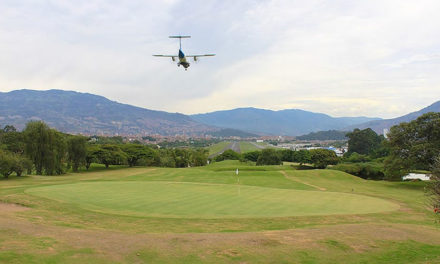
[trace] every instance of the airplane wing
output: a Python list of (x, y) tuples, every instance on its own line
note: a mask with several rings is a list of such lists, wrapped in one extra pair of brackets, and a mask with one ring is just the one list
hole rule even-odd
[(152, 56), (161, 57), (168, 57), (172, 58), (172, 61), (176, 61), (176, 58), (178, 58), (178, 55), (154, 55)]
[(205, 57), (210, 56), (214, 56), (217, 54), (204, 54), (202, 55), (184, 55), (187, 57)]
[(161, 57), (178, 57), (178, 55), (154, 55), (152, 56)]
[(201, 55), (184, 55), (187, 57), (192, 57), (196, 63), (197, 60), (198, 62), (198, 57), (204, 57), (215, 56), (215, 54), (203, 54)]

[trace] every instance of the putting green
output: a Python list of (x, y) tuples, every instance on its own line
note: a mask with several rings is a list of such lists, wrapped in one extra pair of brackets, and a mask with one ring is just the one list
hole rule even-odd
[(63, 202), (75, 204), (85, 209), (107, 213), (124, 215), (154, 217), (205, 218), (266, 217), (348, 214), (361, 214), (395, 210), (399, 208), (397, 204), (378, 198), (344, 193), (294, 190), (247, 186), (213, 184), (130, 181), (103, 181), (49, 186), (27, 189), (26, 193)]

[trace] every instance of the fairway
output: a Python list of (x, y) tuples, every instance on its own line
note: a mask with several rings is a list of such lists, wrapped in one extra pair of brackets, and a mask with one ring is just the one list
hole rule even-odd
[(110, 182), (88, 182), (47, 186), (27, 189), (26, 193), (37, 196), (77, 205), (84, 209), (113, 214), (150, 217), (197, 218), (244, 218), (267, 217), (306, 216), (319, 215), (357, 214), (375, 213), (379, 212), (397, 210), (400, 206), (382, 199), (361, 195), (333, 192), (310, 191), (224, 184), (129, 181), (112, 181)]

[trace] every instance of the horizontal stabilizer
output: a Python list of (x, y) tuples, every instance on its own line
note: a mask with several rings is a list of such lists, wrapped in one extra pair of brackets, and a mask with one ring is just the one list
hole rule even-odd
[(178, 39), (185, 38), (191, 38), (191, 36), (169, 36), (169, 38), (180, 38)]

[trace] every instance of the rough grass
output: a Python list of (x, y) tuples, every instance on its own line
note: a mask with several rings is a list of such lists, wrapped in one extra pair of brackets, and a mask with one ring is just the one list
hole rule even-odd
[[(58, 176), (44, 176), (16, 177), (0, 181), (0, 241), (0, 263), (247, 263), (440, 263), (440, 231), (434, 215), (428, 207), (423, 190), (424, 182), (399, 182), (367, 181), (336, 170), (293, 170), (291, 166), (255, 166), (251, 163), (243, 163), (227, 161), (200, 168), (171, 169), (167, 168), (130, 168), (107, 170), (95, 168), (88, 172)], [(259, 211), (258, 195), (276, 200), (281, 204), (289, 201), (298, 207), (291, 199), (305, 198), (302, 202), (311, 205), (326, 199), (328, 194), (334, 194), (338, 197), (361, 197), (360, 202), (366, 205), (370, 199), (400, 206), (398, 210), (364, 214), (359, 212), (334, 215), (295, 215), (278, 217), (272, 212), (263, 217), (258, 215), (266, 211), (280, 209), (272, 205)], [(241, 190), (250, 208), (244, 207), (236, 212), (253, 212), (252, 216), (233, 218), (204, 218), (203, 214), (237, 203), (237, 183), (235, 171), (238, 167), (239, 171)], [(138, 205), (157, 204), (156, 199), (165, 199), (170, 191), (172, 200), (178, 200), (174, 208), (168, 204), (156, 208), (174, 215), (166, 217), (147, 216), (151, 210)], [(143, 195), (143, 190), (149, 187), (157, 193), (157, 197)], [(139, 189), (137, 193), (127, 195), (121, 189)], [(179, 191), (166, 190), (164, 186), (179, 186)], [(197, 202), (208, 202), (212, 206), (196, 207)], [(45, 197), (35, 195), (37, 190), (43, 191)], [(199, 199), (212, 193), (214, 197), (208, 197), (208, 201)], [(102, 196), (104, 189), (110, 186), (107, 196)], [(133, 211), (147, 213), (142, 215), (131, 215)], [(89, 207), (96, 202), (100, 209)], [(346, 199), (348, 208), (351, 199)], [(296, 208), (305, 211), (311, 208)]]
[(209, 155), (215, 154), (221, 151), (228, 146), (231, 142), (227, 141), (223, 141), (212, 145), (208, 148), (209, 150)]
[(242, 141), (238, 144), (240, 144), (240, 148), (242, 153), (244, 153), (248, 152), (261, 150), (261, 148), (256, 147), (256, 146), (249, 142), (245, 141)]

